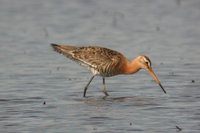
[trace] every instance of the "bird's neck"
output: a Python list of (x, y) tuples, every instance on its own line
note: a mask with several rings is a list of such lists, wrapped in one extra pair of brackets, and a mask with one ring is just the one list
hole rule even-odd
[(124, 74), (132, 74), (138, 72), (141, 68), (141, 67), (136, 59), (135, 59), (131, 61), (127, 61), (127, 62), (124, 69)]

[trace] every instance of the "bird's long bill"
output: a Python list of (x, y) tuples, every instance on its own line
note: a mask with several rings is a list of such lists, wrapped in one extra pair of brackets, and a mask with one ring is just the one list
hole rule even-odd
[(150, 74), (154, 80), (162, 89), (165, 94), (166, 92), (160, 81), (159, 81), (157, 77), (152, 69), (152, 68), (149, 67), (147, 70)]

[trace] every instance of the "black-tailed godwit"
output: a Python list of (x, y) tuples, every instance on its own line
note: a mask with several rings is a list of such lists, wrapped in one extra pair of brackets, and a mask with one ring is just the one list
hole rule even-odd
[(122, 54), (116, 51), (106, 48), (96, 46), (80, 47), (63, 45), (51, 44), (54, 50), (77, 62), (82, 65), (87, 67), (92, 73), (93, 74), (86, 86), (85, 85), (83, 96), (84, 97), (86, 96), (86, 92), (90, 83), (96, 75), (102, 76), (103, 80), (103, 87), (104, 85), (103, 91), (106, 96), (110, 96), (109, 95), (106, 90), (105, 83), (105, 77), (109, 77), (121, 74), (133, 74), (137, 72), (141, 69), (143, 69), (147, 70), (157, 84), (161, 87), (165, 94), (166, 92), (152, 69), (150, 60), (147, 56), (143, 55), (140, 55), (131, 61), (130, 61)]

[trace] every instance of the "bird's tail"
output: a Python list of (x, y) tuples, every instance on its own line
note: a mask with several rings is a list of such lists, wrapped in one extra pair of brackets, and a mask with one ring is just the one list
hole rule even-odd
[(61, 45), (55, 44), (52, 43), (51, 45), (53, 49), (57, 52), (66, 56), (70, 56), (70, 52), (76, 49), (76, 47), (74, 46)]

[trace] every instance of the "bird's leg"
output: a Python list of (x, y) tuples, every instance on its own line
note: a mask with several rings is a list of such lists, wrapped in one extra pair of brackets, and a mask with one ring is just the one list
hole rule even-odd
[(104, 88), (103, 89), (103, 93), (106, 95), (104, 96), (109, 96), (109, 95), (106, 90), (105, 81), (105, 77), (103, 77), (103, 84)]
[(86, 86), (85, 85), (83, 97), (86, 97), (86, 92), (88, 88), (88, 87), (95, 76), (94, 74), (90, 79)]

